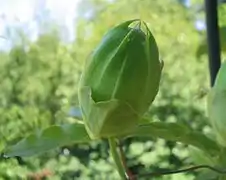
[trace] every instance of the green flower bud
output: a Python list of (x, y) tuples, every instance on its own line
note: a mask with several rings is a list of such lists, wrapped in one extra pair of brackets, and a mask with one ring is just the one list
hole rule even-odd
[[(132, 20), (123, 23), (113, 28), (106, 33), (100, 43), (89, 57), (82, 75), (79, 87), (79, 101), (82, 112), (85, 125), (88, 132), (92, 139), (123, 136), (135, 129), (138, 125), (140, 119), (148, 109), (155, 98), (158, 91), (162, 67), (162, 64), (159, 60), (158, 48), (153, 36), (145, 23), (144, 24), (146, 32), (141, 29), (141, 22), (138, 20)], [(134, 21), (138, 21), (137, 26), (135, 27), (129, 27)]]

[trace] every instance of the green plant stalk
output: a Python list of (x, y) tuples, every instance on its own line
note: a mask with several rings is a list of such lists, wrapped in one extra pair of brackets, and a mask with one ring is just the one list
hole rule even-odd
[(126, 171), (124, 167), (122, 162), (121, 157), (117, 149), (117, 145), (116, 140), (115, 138), (109, 138), (108, 140), (110, 148), (110, 152), (116, 165), (117, 169), (119, 174), (122, 179), (122, 180), (126, 180), (128, 179), (126, 173)]

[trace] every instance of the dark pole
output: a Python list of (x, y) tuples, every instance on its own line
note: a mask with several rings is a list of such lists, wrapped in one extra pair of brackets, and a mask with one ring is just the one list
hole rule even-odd
[(221, 64), (221, 60), (220, 57), (221, 53), (220, 44), (219, 34), (218, 19), (217, 0), (205, 0), (206, 15), (207, 35), (208, 50), (209, 62), (210, 78), (211, 82), (210, 82), (212, 87), (214, 84), (215, 79)]

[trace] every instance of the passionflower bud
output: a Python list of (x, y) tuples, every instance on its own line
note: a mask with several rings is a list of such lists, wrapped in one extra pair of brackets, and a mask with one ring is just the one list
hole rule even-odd
[[(138, 126), (139, 120), (144, 114), (146, 112), (153, 101), (158, 91), (162, 68), (162, 64), (159, 59), (159, 54), (156, 42), (153, 36), (145, 23), (138, 20), (130, 20), (132, 21), (127, 21), (111, 29), (106, 33), (101, 41), (90, 55), (86, 63), (85, 68), (82, 74), (79, 86), (79, 101), (85, 125), (90, 137), (94, 139), (124, 136), (133, 130)], [(133, 27), (129, 27), (133, 22), (138, 22)], [(144, 31), (142, 28), (144, 25)]]

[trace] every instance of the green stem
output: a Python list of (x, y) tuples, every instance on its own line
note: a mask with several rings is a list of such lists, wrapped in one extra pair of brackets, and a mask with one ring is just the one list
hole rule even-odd
[(119, 174), (122, 179), (122, 180), (126, 180), (128, 179), (126, 174), (126, 170), (124, 168), (123, 164), (121, 160), (121, 158), (117, 149), (117, 145), (116, 140), (115, 138), (109, 138), (108, 140), (110, 147), (110, 151), (112, 156), (117, 168)]

